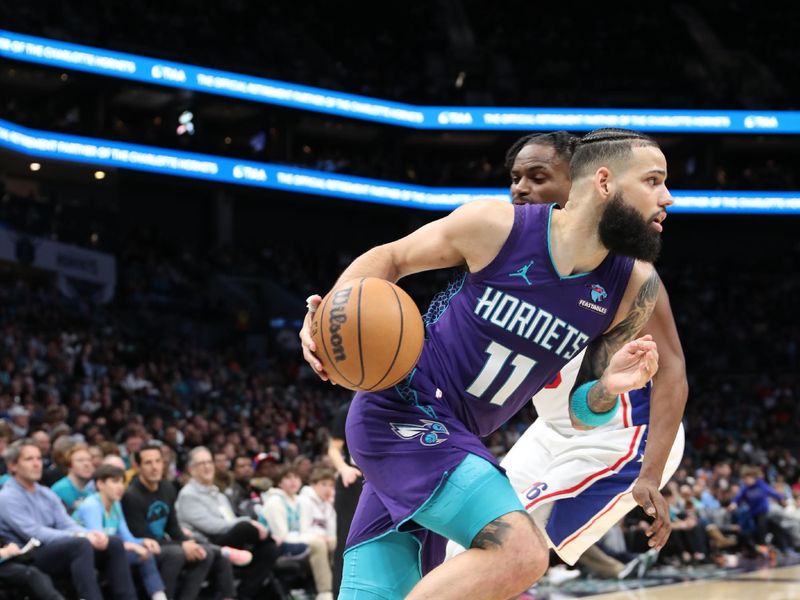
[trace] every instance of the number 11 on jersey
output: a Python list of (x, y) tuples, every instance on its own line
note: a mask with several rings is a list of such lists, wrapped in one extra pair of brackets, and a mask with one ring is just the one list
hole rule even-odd
[[(481, 397), (487, 391), (509, 359), (512, 354), (511, 350), (493, 340), (487, 347), (485, 351), (489, 356), (480, 373), (467, 390), (467, 392), (477, 397)], [(507, 380), (493, 396), (490, 403), (502, 406), (525, 379), (537, 362), (529, 357), (516, 353), (510, 363), (513, 369)]]

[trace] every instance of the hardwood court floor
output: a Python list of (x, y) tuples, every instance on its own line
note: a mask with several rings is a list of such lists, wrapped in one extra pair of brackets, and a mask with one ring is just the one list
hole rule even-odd
[(723, 578), (710, 580), (699, 580), (646, 588), (636, 588), (608, 594), (593, 595), (592, 600), (737, 600), (800, 600), (800, 566), (790, 566), (788, 567), (768, 568), (745, 573), (740, 573)]

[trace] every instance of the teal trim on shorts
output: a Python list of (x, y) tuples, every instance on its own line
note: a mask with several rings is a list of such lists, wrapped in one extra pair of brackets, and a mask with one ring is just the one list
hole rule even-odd
[[(497, 467), (477, 455), (468, 454), (450, 474), (446, 473), (436, 490), (413, 515), (398, 526), (412, 520), (419, 525), (451, 539), (466, 548), (470, 547), (475, 536), (491, 522), (511, 512), (526, 512), (508, 479)], [(412, 533), (395, 529), (347, 549), (344, 554), (343, 576), (338, 600), (403, 600), (421, 578), (420, 543)]]
[(495, 466), (483, 458), (473, 454), (469, 454), (440, 485), (434, 493), (409, 519), (428, 529), (444, 536), (469, 549), (473, 540), (484, 527), (503, 515), (513, 512), (526, 512), (507, 477)]
[(420, 555), (421, 547), (419, 541), (411, 533), (399, 532), (394, 530), (345, 550), (343, 561), (343, 576), (337, 600), (403, 600), (421, 578)]

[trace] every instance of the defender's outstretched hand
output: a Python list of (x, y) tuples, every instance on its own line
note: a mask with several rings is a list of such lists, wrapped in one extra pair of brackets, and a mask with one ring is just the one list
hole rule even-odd
[(626, 344), (613, 355), (601, 379), (607, 392), (612, 395), (616, 395), (641, 388), (654, 376), (658, 369), (658, 353), (656, 344), (651, 335), (646, 335)]
[(329, 377), (325, 371), (321, 362), (316, 355), (317, 348), (311, 336), (311, 326), (314, 315), (322, 300), (321, 296), (315, 294), (308, 297), (306, 301), (308, 310), (305, 316), (303, 326), (299, 333), (304, 358), (309, 364), (317, 375), (324, 381), (329, 381)]
[(659, 550), (666, 544), (671, 532), (671, 524), (668, 503), (661, 493), (657, 482), (639, 477), (632, 490), (633, 499), (644, 509), (646, 514), (655, 520), (645, 529), (645, 534), (649, 538), (648, 545)]

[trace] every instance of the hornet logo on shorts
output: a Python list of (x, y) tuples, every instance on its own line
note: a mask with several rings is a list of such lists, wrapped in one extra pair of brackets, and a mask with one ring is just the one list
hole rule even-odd
[(589, 290), (591, 302), (581, 298), (578, 302), (578, 306), (602, 315), (606, 315), (608, 311), (608, 308), (598, 305), (608, 298), (608, 294), (603, 286), (596, 284), (586, 285)]
[(449, 434), (449, 432), (443, 424), (437, 421), (421, 419), (420, 421), (421, 425), (416, 424), (394, 423), (389, 423), (394, 433), (404, 440), (410, 440), (419, 437), (421, 444), (425, 446), (434, 446), (444, 442)]

